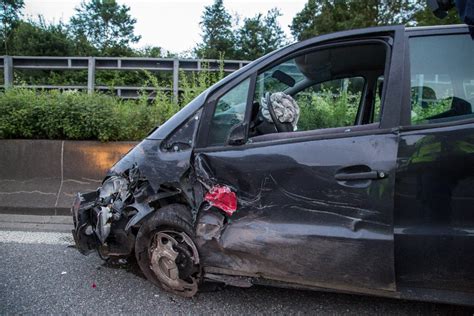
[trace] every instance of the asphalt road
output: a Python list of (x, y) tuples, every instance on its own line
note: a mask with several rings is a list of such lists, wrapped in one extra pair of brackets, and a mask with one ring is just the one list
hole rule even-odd
[(70, 234), (63, 232), (40, 232), (37, 227), (32, 232), (20, 227), (23, 231), (16, 230), (11, 224), (9, 228), (0, 228), (0, 314), (56, 314), (73, 313), (142, 314), (306, 314), (355, 314), (359, 315), (402, 314), (458, 314), (473, 315), (472, 309), (458, 306), (405, 301), (362, 296), (282, 289), (257, 286), (247, 289), (229, 287), (219, 291), (201, 293), (194, 299), (181, 298), (167, 293), (147, 282), (140, 274), (135, 263), (105, 263), (95, 254), (85, 257), (72, 247), (73, 242)]

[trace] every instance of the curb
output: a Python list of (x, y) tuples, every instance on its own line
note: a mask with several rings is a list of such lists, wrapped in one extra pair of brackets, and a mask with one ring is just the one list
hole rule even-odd
[[(61, 208), (28, 207), (3, 206), (0, 205), (0, 215), (8, 214), (9, 215), (21, 215), (44, 216), (70, 216), (71, 212), (70, 208), (61, 207)], [(71, 204), (72, 206), (72, 201)]]
[(0, 214), (0, 230), (27, 231), (42, 231), (65, 232), (70, 232), (73, 228), (73, 220), (71, 216), (53, 216), (31, 215)]

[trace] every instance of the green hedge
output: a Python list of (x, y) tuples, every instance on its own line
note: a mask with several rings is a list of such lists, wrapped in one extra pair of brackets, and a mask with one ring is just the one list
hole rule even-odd
[[(224, 77), (223, 65), (221, 61), (220, 71), (204, 71), (188, 73), (180, 72), (180, 86), (182, 91), (179, 104), (159, 88), (164, 85), (156, 75), (147, 71), (141, 71), (140, 76), (144, 82), (144, 86), (157, 88), (154, 101), (150, 104), (145, 91), (139, 100), (124, 100), (117, 97), (100, 93), (90, 94), (70, 91), (60, 92), (56, 90), (48, 91), (37, 91), (24, 88), (12, 88), (0, 93), (0, 138), (57, 139), (114, 141), (125, 140), (142, 140), (152, 128), (163, 123), (179, 110), (181, 105), (186, 104), (207, 88)], [(208, 68), (204, 62), (203, 69)]]
[(127, 101), (114, 97), (98, 93), (90, 95), (80, 92), (36, 91), (18, 88), (13, 88), (0, 93), (0, 138), (58, 139), (114, 141), (123, 140), (141, 140), (156, 124), (161, 124), (173, 115), (180, 108), (165, 96), (161, 95), (151, 104), (144, 98), (137, 101)]
[(361, 95), (360, 93), (355, 94), (344, 92), (341, 93), (336, 96), (331, 91), (324, 91), (317, 93), (311, 93), (297, 97), (297, 102), (300, 108), (300, 117), (298, 123), (298, 130), (301, 131), (311, 130), (325, 128), (348, 126), (354, 125)]

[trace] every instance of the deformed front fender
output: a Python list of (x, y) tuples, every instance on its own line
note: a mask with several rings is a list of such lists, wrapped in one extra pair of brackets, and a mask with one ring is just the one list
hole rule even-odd
[(137, 202), (127, 206), (125, 210), (129, 209), (133, 209), (137, 211), (137, 213), (130, 219), (125, 228), (125, 231), (128, 232), (132, 226), (136, 225), (137, 224), (149, 214), (153, 212), (155, 210), (146, 203), (136, 203)]
[(125, 231), (128, 232), (131, 227), (137, 224), (147, 216), (156, 210), (148, 204), (153, 201), (158, 201), (170, 197), (175, 196), (181, 193), (181, 190), (177, 190), (175, 191), (167, 191), (158, 193), (148, 198), (145, 202), (141, 203), (136, 202), (125, 207), (124, 210), (134, 210), (138, 212), (130, 219), (125, 228)]

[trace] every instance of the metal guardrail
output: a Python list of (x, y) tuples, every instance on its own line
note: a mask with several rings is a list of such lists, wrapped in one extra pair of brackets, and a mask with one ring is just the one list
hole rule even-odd
[[(4, 88), (13, 87), (14, 81), (14, 69), (55, 70), (88, 70), (88, 75), (87, 86), (79, 85), (22, 85), (23, 87), (36, 89), (87, 90), (89, 94), (95, 91), (107, 91), (114, 90), (117, 95), (123, 98), (137, 98), (139, 95), (139, 91), (155, 91), (158, 89), (147, 87), (137, 87), (125, 86), (115, 87), (99, 86), (95, 85), (95, 74), (96, 70), (111, 70), (124, 71), (137, 70), (160, 71), (172, 72), (172, 87), (164, 87), (159, 89), (164, 90), (172, 90), (174, 98), (177, 99), (179, 94), (179, 71), (194, 71), (198, 72), (204, 69), (207, 71), (220, 71), (221, 60), (205, 59), (200, 60), (194, 59), (147, 58), (117, 57), (47, 57), (25, 56), (3, 56), (0, 60), (0, 66), (4, 71)], [(229, 73), (239, 69), (251, 61), (231, 60), (223, 60), (223, 71)]]

